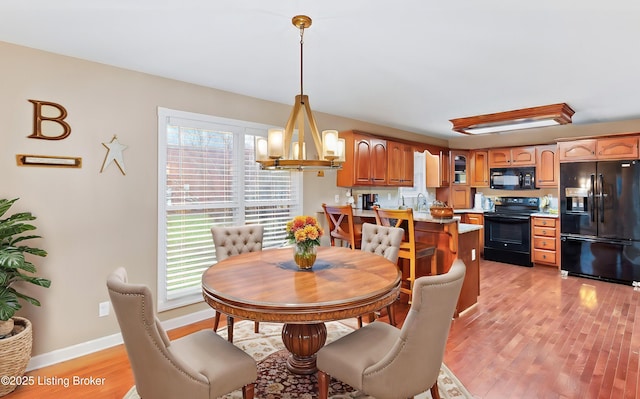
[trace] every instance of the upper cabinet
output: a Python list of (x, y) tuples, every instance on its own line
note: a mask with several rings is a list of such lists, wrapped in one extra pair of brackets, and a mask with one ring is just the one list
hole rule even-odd
[(639, 154), (638, 149), (638, 139), (637, 135), (632, 137), (606, 138), (596, 140), (596, 154), (598, 159), (637, 159)]
[(440, 166), (441, 174), (440, 172), (441, 186), (449, 186), (451, 179), (451, 164), (450, 159), (451, 159), (449, 151), (441, 150), (440, 153)]
[(388, 165), (388, 184), (392, 186), (406, 186), (411, 187), (413, 186), (414, 170), (414, 146), (410, 144), (395, 142), (391, 141), (387, 141)]
[(596, 160), (596, 139), (588, 139), (586, 140), (559, 142), (558, 146), (559, 154), (559, 162), (569, 161)]
[(388, 167), (387, 148), (387, 141), (351, 131), (340, 133), (340, 137), (345, 139), (345, 161), (341, 169), (337, 170), (337, 185), (342, 187), (387, 185), (388, 181), (387, 176)]
[(470, 152), (470, 183), (471, 187), (489, 187), (489, 177), (488, 154), (488, 150), (474, 150)]
[(559, 164), (557, 160), (557, 146), (555, 144), (551, 145), (536, 146), (536, 187), (540, 188), (553, 187), (558, 187), (559, 181)]
[(639, 154), (638, 147), (638, 136), (626, 136), (622, 137), (615, 137), (569, 141), (561, 142), (558, 145), (560, 162), (585, 161), (594, 160), (637, 159)]
[(453, 170), (451, 183), (459, 185), (470, 185), (467, 178), (469, 165), (469, 151), (450, 150), (451, 164)]
[(518, 166), (534, 166), (536, 161), (536, 155), (535, 146), (526, 146), (524, 147), (500, 148), (489, 149), (488, 153), (489, 155), (489, 167), (492, 168), (511, 167)]
[(426, 187), (431, 188), (436, 187), (440, 187), (442, 183), (441, 174), (441, 169), (440, 158), (439, 154), (432, 154), (430, 151), (426, 150), (424, 151), (425, 157), (426, 172), (425, 177), (426, 183)]

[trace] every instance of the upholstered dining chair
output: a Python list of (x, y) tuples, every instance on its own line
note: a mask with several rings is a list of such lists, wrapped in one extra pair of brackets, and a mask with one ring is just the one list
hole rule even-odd
[(390, 209), (386, 209), (374, 207), (376, 223), (380, 225), (397, 227), (406, 226), (405, 236), (399, 250), (399, 258), (406, 259), (409, 261), (409, 269), (408, 287), (401, 288), (401, 292), (406, 293), (409, 297), (409, 304), (412, 300), (413, 285), (416, 278), (416, 274), (417, 262), (419, 258), (427, 257), (431, 256), (431, 275), (437, 274), (437, 247), (423, 243), (416, 240), (413, 214), (413, 210), (410, 208), (402, 210)]
[[(399, 248), (404, 235), (404, 230), (401, 228), (390, 227), (366, 223), (362, 223), (362, 233), (361, 250), (367, 252), (376, 254), (384, 257), (393, 263), (397, 263)], [(387, 307), (387, 312), (390, 324), (395, 326), (395, 318), (392, 308), (392, 304)], [(358, 321), (359, 327), (362, 327), (362, 316), (359, 316)]]
[(323, 202), (322, 206), (328, 223), (328, 227), (331, 246), (336, 246), (336, 240), (340, 240), (347, 243), (353, 249), (360, 249), (362, 234), (360, 226), (354, 223), (353, 208), (349, 205), (342, 206), (338, 205), (328, 205)]
[[(211, 228), (212, 235), (216, 253), (217, 261), (221, 261), (231, 256), (251, 252), (261, 251), (264, 232), (264, 226), (255, 224), (257, 225), (230, 226), (226, 227), (222, 226), (215, 226)], [(233, 343), (233, 330), (234, 320), (232, 316), (227, 316), (227, 322), (228, 340)], [(217, 331), (220, 319), (220, 312), (216, 311), (214, 321), (214, 331)], [(259, 331), (259, 322), (254, 322), (254, 329), (257, 334)]]
[(107, 278), (107, 288), (120, 328), (133, 373), (137, 391), (141, 398), (166, 399), (182, 398), (214, 399), (241, 388), (245, 399), (252, 399), (254, 395), (254, 382), (257, 377), (257, 369), (255, 359), (210, 330), (202, 330), (172, 341), (171, 342), (153, 311), (154, 305), (149, 288), (141, 284), (132, 284), (128, 282), (127, 273), (124, 268), (118, 268)]
[(448, 272), (440, 275), (419, 277), (415, 282), (412, 304), (401, 329), (379, 321), (375, 321), (321, 348), (317, 354), (319, 399), (327, 399), (329, 382), (331, 376), (348, 384), (365, 394), (378, 398), (392, 399), (397, 398), (409, 398), (430, 389), (433, 399), (439, 399), (437, 380), (443, 359), (451, 322), (462, 286), (466, 268), (462, 260), (456, 259)]

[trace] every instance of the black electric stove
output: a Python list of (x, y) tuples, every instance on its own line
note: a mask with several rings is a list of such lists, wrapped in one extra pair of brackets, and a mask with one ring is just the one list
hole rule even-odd
[(530, 218), (531, 214), (539, 211), (539, 197), (498, 197), (495, 201), (495, 211), (484, 214), (485, 224), (484, 228), (485, 236), (484, 259), (530, 267), (533, 266), (531, 259), (531, 231)]

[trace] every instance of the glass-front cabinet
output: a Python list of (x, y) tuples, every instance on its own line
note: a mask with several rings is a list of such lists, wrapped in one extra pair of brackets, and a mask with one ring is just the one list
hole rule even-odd
[(451, 159), (453, 168), (452, 173), (452, 184), (465, 185), (469, 185), (468, 178), (469, 152), (465, 151), (451, 151)]

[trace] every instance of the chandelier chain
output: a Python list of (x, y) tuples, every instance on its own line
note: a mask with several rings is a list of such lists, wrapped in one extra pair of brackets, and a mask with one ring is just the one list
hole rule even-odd
[(300, 28), (300, 92), (301, 96), (304, 94), (303, 89), (303, 55), (304, 33), (304, 25), (301, 25)]

